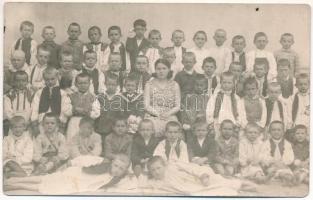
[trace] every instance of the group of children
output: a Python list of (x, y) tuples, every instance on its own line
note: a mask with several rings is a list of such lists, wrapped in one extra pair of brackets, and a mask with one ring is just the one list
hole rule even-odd
[[(11, 53), (11, 65), (4, 71), (4, 138), (3, 143), (4, 165), (4, 174), (6, 178), (50, 174), (63, 168), (72, 160), (86, 156), (100, 156), (110, 163), (125, 154), (131, 161), (131, 171), (138, 179), (148, 173), (156, 177), (161, 174), (157, 165), (180, 162), (209, 167), (216, 173), (226, 177), (241, 177), (260, 183), (273, 179), (277, 179), (288, 185), (309, 182), (309, 120), (310, 116), (309, 99), (309, 74), (298, 73), (299, 61), (297, 54), (291, 49), (294, 39), (292, 34), (284, 33), (281, 37), (282, 48), (273, 54), (265, 49), (268, 42), (267, 34), (260, 32), (256, 33), (254, 38), (255, 50), (245, 53), (246, 40), (242, 35), (235, 35), (232, 40), (232, 51), (223, 44), (227, 39), (225, 30), (221, 29), (216, 30), (214, 35), (215, 45), (210, 50), (204, 47), (208, 38), (204, 31), (197, 31), (193, 38), (196, 47), (188, 49), (182, 46), (185, 39), (184, 32), (176, 29), (172, 35), (173, 47), (161, 48), (159, 44), (162, 38), (159, 30), (151, 30), (147, 39), (145, 35), (147, 28), (145, 20), (139, 19), (134, 22), (135, 37), (128, 38), (125, 45), (121, 40), (121, 27), (111, 26), (108, 30), (109, 44), (102, 42), (102, 33), (99, 27), (93, 26), (87, 31), (90, 42), (84, 43), (79, 38), (81, 31), (79, 23), (71, 23), (68, 28), (68, 40), (61, 45), (54, 43), (55, 29), (51, 26), (44, 27), (42, 32), (43, 42), (39, 46), (31, 37), (35, 26), (29, 21), (22, 22), (20, 27), (21, 37), (14, 44)], [(159, 133), (159, 124), (155, 122), (156, 117), (160, 121), (164, 121), (164, 127)], [(158, 83), (156, 90), (151, 90), (153, 83)], [(166, 81), (171, 84), (165, 87)], [(169, 111), (161, 114), (162, 110)]]

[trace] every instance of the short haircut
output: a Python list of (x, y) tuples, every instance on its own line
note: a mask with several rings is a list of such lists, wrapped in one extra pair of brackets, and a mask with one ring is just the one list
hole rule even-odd
[(223, 28), (219, 28), (215, 30), (214, 34), (215, 36), (217, 32), (224, 32), (226, 36), (227, 33), (226, 30), (222, 29)]
[(233, 121), (229, 119), (226, 119), (222, 121), (220, 126), (220, 130), (226, 123), (231, 123), (233, 126), (234, 128), (234, 124)]
[(97, 30), (100, 36), (102, 35), (101, 29), (97, 26), (93, 26), (89, 28), (88, 31), (88, 37), (90, 37), (90, 32), (96, 30)]
[(134, 29), (136, 26), (141, 26), (146, 28), (147, 25), (145, 20), (141, 19), (138, 19), (134, 21), (133, 25)]
[(157, 65), (161, 63), (164, 64), (167, 68), (171, 69), (171, 65), (169, 61), (165, 59), (161, 58), (160, 57), (157, 61), (156, 59), (155, 65), (155, 69)]
[(223, 72), (220, 77), (220, 81), (221, 81), (225, 78), (223, 77), (233, 77), (233, 81), (235, 81), (235, 77), (234, 74), (229, 71), (225, 71), (227, 72)]
[(303, 129), (307, 132), (308, 129), (307, 126), (306, 126), (302, 124), (299, 124), (294, 127), (294, 132), (295, 134), (297, 130), (302, 129)]
[(268, 66), (269, 68), (269, 63), (267, 59), (259, 58), (255, 58), (254, 66), (253, 66), (255, 69), (255, 66), (264, 65), (266, 70), (267, 70)]
[(281, 35), (280, 42), (283, 38), (283, 37), (287, 36), (288, 37), (292, 37), (292, 41), (293, 39), (294, 41), (293, 37), (294, 38), (293, 34), (289, 33), (284, 33)]
[(248, 123), (245, 127), (245, 133), (247, 129), (251, 127), (256, 128), (260, 134), (263, 130), (262, 127), (260, 127), (257, 123), (253, 122), (248, 122)]
[(78, 74), (75, 78), (75, 83), (77, 83), (79, 78), (88, 78), (90, 82), (91, 78), (90, 75), (86, 73), (82, 73)]
[(69, 30), (71, 26), (75, 26), (79, 28), (79, 31), (81, 31), (81, 28), (79, 24), (75, 22), (74, 22), (70, 23), (70, 25), (68, 26), (68, 30)]
[(28, 20), (24, 21), (20, 24), (20, 31), (23, 31), (21, 30), (25, 27), (23, 26), (28, 26), (32, 28), (32, 29), (34, 33), (34, 24), (30, 21), (26, 21)]
[(243, 88), (246, 89), (247, 85), (252, 85), (252, 84), (256, 85), (256, 88), (260, 88), (259, 87), (258, 83), (255, 77), (250, 77), (246, 78), (243, 84)]
[(162, 53), (165, 54), (169, 54), (171, 52), (175, 53), (174, 49), (171, 47), (167, 47), (165, 48), (164, 48)]
[(79, 122), (79, 126), (81, 126), (85, 124), (88, 124), (93, 127), (94, 125), (94, 120), (91, 118), (86, 116), (82, 118), (81, 119)]
[(43, 46), (38, 46), (37, 49), (37, 55), (39, 51), (42, 51), (49, 52), (49, 55), (51, 53), (49, 49), (47, 47)]
[(46, 29), (52, 29), (55, 33), (55, 28), (53, 26), (47, 25), (49, 26), (45, 26), (42, 30), (42, 35), (45, 33)]
[(93, 50), (90, 49), (90, 50), (85, 51), (84, 54), (84, 59), (85, 59), (87, 54), (93, 54), (97, 55), (97, 53)]
[(199, 126), (206, 125), (208, 130), (209, 127), (208, 124), (205, 118), (206, 117), (198, 117), (200, 118), (196, 118), (196, 119), (192, 125), (192, 131), (194, 131), (196, 127), (201, 127)]
[(195, 82), (206, 81), (204, 82), (208, 83), (207, 78), (202, 74), (196, 74), (195, 78)]
[(154, 124), (152, 120), (148, 119), (144, 119), (142, 120), (141, 120), (138, 126), (138, 129), (140, 129), (143, 123), (144, 124), (150, 123), (152, 126), (153, 130), (155, 130)]
[(172, 34), (172, 39), (174, 35), (176, 33), (182, 33), (184, 36), (184, 32), (182, 30), (178, 29), (174, 30)]
[(278, 120), (274, 120), (276, 121), (272, 121), (269, 126), (269, 130), (270, 130), (273, 124), (281, 124), (283, 128), (283, 130), (285, 126), (283, 122)]
[(244, 43), (246, 43), (244, 36), (240, 35), (237, 35), (233, 37), (232, 40), (232, 45), (235, 41), (236, 40), (243, 39)]
[(147, 163), (147, 170), (148, 168), (150, 178), (153, 178), (151, 177), (152, 175), (150, 173), (151, 167), (152, 165), (158, 162), (160, 162), (164, 167), (166, 164), (166, 163), (164, 159), (160, 156), (154, 156), (150, 158)]
[(300, 79), (307, 79), (309, 83), (310, 79), (310, 78), (308, 74), (304, 73), (301, 73), (297, 75), (296, 78), (296, 83), (299, 82)]
[(106, 84), (108, 80), (113, 80), (118, 84), (119, 83), (118, 76), (114, 74), (109, 74), (105, 76), (105, 82)]
[(205, 31), (201, 30), (198, 31), (194, 34), (193, 39), (194, 40), (198, 34), (203, 34), (205, 37), (205, 41), (207, 41), (207, 35)]
[(137, 86), (138, 81), (137, 77), (133, 75), (130, 74), (130, 75), (125, 78), (124, 83), (125, 85), (126, 83), (127, 82), (135, 82)]
[(121, 60), (121, 58), (122, 58), (120, 53), (118, 52), (111, 52), (109, 55), (109, 59), (110, 61), (110, 57), (113, 56), (119, 56)]
[(241, 71), (243, 71), (244, 67), (240, 62), (235, 61), (230, 63), (229, 70), (235, 65), (236, 66), (241, 66)]
[(136, 62), (138, 58), (145, 58), (148, 64), (149, 64), (149, 60), (147, 56), (143, 55), (137, 55), (136, 60)]
[(165, 131), (166, 131), (170, 128), (168, 127), (178, 127), (180, 131), (182, 131), (182, 127), (180, 123), (176, 121), (170, 121), (166, 123), (165, 127)]
[(288, 59), (282, 58), (283, 59), (279, 59), (277, 62), (277, 69), (281, 66), (288, 66), (289, 70), (290, 68), (290, 63)]
[(28, 82), (28, 74), (24, 71), (16, 71), (13, 75), (13, 80), (16, 81), (16, 77), (19, 76), (25, 76)]
[(212, 57), (207, 57), (203, 60), (202, 67), (207, 63), (213, 63), (216, 69), (216, 60)]
[(43, 120), (44, 122), (46, 118), (55, 118), (55, 119), (58, 125), (60, 121), (59, 118), (60, 117), (56, 114), (52, 112), (48, 112), (50, 113), (46, 113), (43, 118)]
[(159, 35), (160, 39), (162, 39), (161, 32), (158, 30), (154, 29), (150, 31), (148, 35), (148, 38), (151, 38), (153, 34), (154, 35)]
[(25, 125), (26, 121), (25, 118), (22, 116), (17, 115), (17, 116), (12, 117), (9, 121), (9, 125), (11, 129), (15, 124), (20, 123), (24, 123)]
[(48, 68), (44, 69), (43, 73), (43, 77), (44, 79), (46, 75), (49, 74), (55, 74), (56, 77), (58, 74), (58, 70), (56, 68), (52, 67), (46, 67)]
[(60, 58), (61, 62), (62, 61), (64, 57), (69, 57), (70, 55), (73, 59), (73, 55), (71, 51), (63, 51), (62, 53), (61, 51)]
[(268, 84), (267, 91), (268, 91), (272, 88), (279, 88), (281, 91), (281, 85), (277, 82), (271, 82), (269, 83)]
[(266, 37), (267, 39), (267, 35), (263, 32), (257, 32), (254, 37), (254, 42), (260, 37)]
[(116, 126), (117, 122), (123, 121), (126, 125), (128, 124), (127, 121), (127, 117), (122, 114), (118, 114), (115, 118), (115, 120), (113, 120), (113, 124), (112, 125), (113, 127)]
[(108, 29), (108, 36), (110, 33), (110, 31), (115, 30), (117, 30), (121, 36), (122, 32), (121, 31), (121, 28), (118, 26), (110, 26)]
[(182, 59), (185, 59), (183, 58), (189, 57), (190, 58), (191, 57), (195, 59), (196, 59), (196, 57), (194, 53), (192, 52), (186, 52), (182, 55)]

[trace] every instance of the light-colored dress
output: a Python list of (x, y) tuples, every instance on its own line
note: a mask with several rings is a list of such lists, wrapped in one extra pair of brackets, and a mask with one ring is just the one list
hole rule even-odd
[[(179, 89), (179, 88), (176, 82), (170, 79), (165, 87), (161, 87), (157, 85), (154, 79), (149, 81), (148, 81), (146, 85), (145, 90), (149, 90), (150, 105), (156, 113), (161, 114), (165, 113), (171, 110), (175, 107), (176, 107), (179, 102), (175, 102), (181, 97), (177, 97), (177, 91), (175, 90)], [(174, 115), (169, 116), (167, 119), (162, 119), (158, 117), (153, 116), (148, 113), (146, 113), (145, 118), (150, 119), (153, 121), (156, 131), (155, 133), (157, 137), (163, 136), (164, 134), (165, 126), (167, 122), (172, 121), (177, 121), (177, 117)]]

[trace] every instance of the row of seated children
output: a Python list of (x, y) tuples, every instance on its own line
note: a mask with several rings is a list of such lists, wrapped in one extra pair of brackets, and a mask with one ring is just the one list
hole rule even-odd
[(153, 156), (159, 156), (168, 162), (174, 162), (178, 161), (186, 163), (192, 162), (201, 166), (210, 166), (217, 173), (226, 177), (233, 176), (241, 176), (259, 183), (263, 183), (269, 180), (278, 179), (285, 184), (308, 183), (309, 151), (309, 145), (307, 131), (307, 127), (303, 125), (297, 125), (288, 139), (285, 134), (283, 121), (273, 121), (268, 128), (269, 139), (263, 136), (261, 127), (255, 123), (249, 123), (244, 130), (244, 134), (240, 136), (236, 131), (234, 123), (230, 120), (223, 120), (220, 129), (220, 135), (216, 140), (214, 131), (203, 118), (198, 118), (193, 125), (191, 135), (188, 139), (184, 137), (182, 126), (179, 122), (171, 121), (166, 124), (165, 138), (158, 138), (154, 136), (154, 127), (151, 120), (145, 119), (140, 122), (138, 132), (134, 135), (127, 132), (127, 120), (122, 116), (114, 121), (111, 133), (102, 141), (101, 136), (93, 131), (94, 121), (86, 116), (79, 121), (79, 133), (73, 137), (71, 141), (67, 141), (64, 135), (59, 132), (59, 119), (53, 112), (44, 115), (43, 124), (43, 131), (36, 138), (32, 138), (26, 128), (25, 118), (18, 116), (14, 117), (10, 122), (10, 133), (3, 140), (4, 160), (4, 171), (5, 177), (20, 177), (34, 175), (40, 175), (57, 171), (62, 165), (67, 166), (68, 161), (83, 155), (102, 156), (109, 161), (114, 160), (120, 153), (125, 154), (131, 159), (133, 173), (139, 178), (145, 175), (148, 160)]

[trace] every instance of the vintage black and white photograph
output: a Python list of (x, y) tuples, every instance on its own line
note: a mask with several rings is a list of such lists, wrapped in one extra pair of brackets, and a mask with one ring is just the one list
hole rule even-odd
[(309, 5), (285, 4), (135, 3), (91, 3), (33, 2), (25, 3), (4, 3), (3, 76), (3, 131), (2, 148), (3, 192), (7, 195), (25, 195), (176, 196), (305, 197), (309, 192), (310, 75), (311, 25), (311, 9)]

